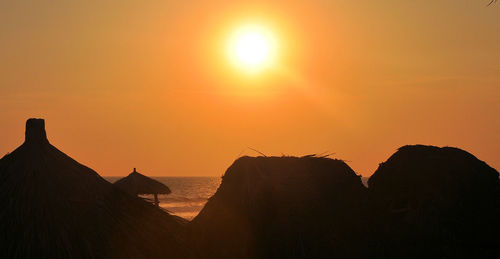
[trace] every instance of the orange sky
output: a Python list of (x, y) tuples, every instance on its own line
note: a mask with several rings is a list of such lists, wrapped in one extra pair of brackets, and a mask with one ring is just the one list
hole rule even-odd
[[(69, 155), (105, 176), (127, 175), (134, 167), (148, 175), (183, 176), (220, 176), (239, 154), (257, 155), (249, 146), (269, 155), (302, 155), (335, 151), (335, 157), (347, 160), (356, 172), (368, 176), (401, 145), (419, 143), (463, 148), (498, 169), (500, 162), (500, 5), (486, 6), (487, 0), (405, 1), (396, 0), (376, 1), (253, 1), (251, 5), (231, 1), (95, 1), (18, 1), (0, 1), (0, 155), (10, 152), (23, 142), (25, 119), (32, 117), (45, 117), (49, 137), (52, 143)], [(257, 76), (244, 75), (231, 66), (224, 55), (224, 43), (232, 30), (241, 24), (255, 21), (269, 25), (280, 41), (279, 65)]]

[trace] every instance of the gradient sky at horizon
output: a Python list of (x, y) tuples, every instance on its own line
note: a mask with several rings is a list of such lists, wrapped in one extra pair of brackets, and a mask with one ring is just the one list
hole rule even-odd
[[(161, 176), (220, 176), (239, 155), (257, 155), (250, 147), (269, 155), (300, 155), (328, 153), (345, 160), (358, 173), (368, 176), (400, 146), (408, 144), (425, 144), (461, 147), (494, 167), (500, 169), (500, 4), (486, 7), (488, 0), (356, 1), (253, 1), (249, 3), (234, 1), (124, 1), (112, 0), (90, 1), (10, 1), (0, 0), (0, 155), (10, 152), (23, 142), (25, 120), (32, 117), (45, 117), (49, 139), (57, 148), (104, 176), (127, 175), (135, 167), (143, 174)], [(241, 24), (254, 21), (269, 25), (280, 40), (280, 68), (252, 77), (243, 75), (231, 67), (224, 56), (224, 43), (232, 30)]]

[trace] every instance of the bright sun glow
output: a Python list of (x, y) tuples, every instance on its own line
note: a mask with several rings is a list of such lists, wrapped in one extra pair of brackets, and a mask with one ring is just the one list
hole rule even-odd
[(269, 67), (273, 64), (276, 54), (276, 40), (270, 30), (262, 26), (256, 25), (246, 25), (248, 26), (243, 26), (234, 32), (230, 39), (228, 48), (229, 52), (229, 57), (233, 64), (247, 72), (258, 72)]

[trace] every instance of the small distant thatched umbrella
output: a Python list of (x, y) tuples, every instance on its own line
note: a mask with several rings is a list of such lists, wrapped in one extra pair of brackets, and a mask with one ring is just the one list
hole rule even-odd
[(167, 186), (160, 182), (146, 176), (137, 172), (135, 167), (133, 171), (126, 177), (121, 179), (114, 183), (114, 185), (125, 191), (130, 194), (135, 195), (154, 194), (154, 205), (159, 206), (158, 194), (170, 194), (171, 190)]

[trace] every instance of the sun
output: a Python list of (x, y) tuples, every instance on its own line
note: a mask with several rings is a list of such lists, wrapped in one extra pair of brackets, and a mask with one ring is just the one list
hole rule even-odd
[(265, 26), (252, 24), (242, 26), (235, 30), (229, 39), (228, 44), (228, 55), (231, 62), (237, 67), (247, 72), (253, 73), (261, 71), (272, 66), (275, 60), (277, 52), (275, 35)]

